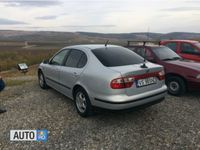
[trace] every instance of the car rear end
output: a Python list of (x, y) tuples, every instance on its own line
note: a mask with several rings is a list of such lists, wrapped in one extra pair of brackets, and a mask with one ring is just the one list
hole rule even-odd
[[(105, 86), (100, 90), (105, 91), (106, 94), (102, 94), (96, 93), (92, 100), (93, 105), (109, 109), (116, 110), (126, 109), (159, 101), (163, 100), (165, 96), (167, 89), (164, 81), (165, 77), (164, 71), (162, 66), (154, 64), (148, 62), (144, 65), (143, 58), (131, 51), (125, 48), (119, 47), (108, 47), (105, 49), (99, 49), (93, 50), (93, 53), (106, 69), (108, 69), (114, 73), (118, 75), (109, 79), (110, 75), (104, 78), (109, 78), (108, 86)], [(101, 75), (105, 74), (102, 71)]]

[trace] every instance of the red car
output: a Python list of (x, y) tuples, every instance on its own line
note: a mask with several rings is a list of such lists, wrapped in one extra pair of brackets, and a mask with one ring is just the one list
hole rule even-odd
[(186, 40), (164, 40), (166, 41), (161, 41), (160, 44), (163, 45), (164, 45), (170, 48), (171, 49), (183, 58), (186, 59), (192, 60), (200, 62), (200, 43), (198, 41)]
[(173, 51), (167, 47), (163, 46), (153, 45), (149, 46), (145, 45), (131, 45), (133, 46), (128, 46), (129, 49), (135, 52), (141, 56), (147, 59), (148, 61), (159, 64), (163, 66), (164, 66), (166, 75), (166, 84), (168, 87), (168, 92), (173, 95), (181, 95), (187, 91), (188, 90), (200, 90), (200, 63), (182, 59), (182, 58)]

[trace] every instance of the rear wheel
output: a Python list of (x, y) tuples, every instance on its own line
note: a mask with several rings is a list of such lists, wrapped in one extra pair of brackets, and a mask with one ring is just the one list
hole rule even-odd
[(89, 97), (87, 93), (84, 89), (80, 88), (76, 89), (78, 90), (75, 90), (74, 96), (76, 109), (80, 116), (85, 117), (87, 117), (93, 114), (92, 109), (92, 105), (91, 105)]
[(42, 71), (39, 71), (38, 76), (39, 84), (42, 89), (47, 89), (48, 87), (48, 85), (47, 85), (43, 74)]
[(182, 78), (175, 76), (173, 77), (168, 77), (166, 81), (167, 82), (168, 90), (169, 93), (176, 96), (179, 96), (185, 93), (186, 91), (186, 86), (184, 80)]

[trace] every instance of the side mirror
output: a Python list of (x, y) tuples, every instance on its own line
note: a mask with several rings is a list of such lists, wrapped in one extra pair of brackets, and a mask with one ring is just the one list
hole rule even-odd
[(47, 60), (43, 60), (44, 65), (45, 64), (49, 64), (49, 62), (50, 64), (49, 59), (45, 59)]

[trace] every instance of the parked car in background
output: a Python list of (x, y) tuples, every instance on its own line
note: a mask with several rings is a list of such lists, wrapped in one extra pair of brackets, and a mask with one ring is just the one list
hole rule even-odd
[(135, 53), (131, 52), (129, 49), (112, 45), (107, 46), (103, 45), (78, 45), (63, 48), (52, 57), (51, 59), (40, 64), (38, 71), (39, 85), (44, 89), (50, 86), (68, 97), (75, 100), (75, 104), (77, 111), (81, 116), (85, 117), (91, 114), (93, 106), (115, 110), (125, 109), (138, 106), (159, 102), (164, 99), (167, 89), (164, 79), (164, 70), (162, 66), (148, 62), (144, 68), (143, 65), (143, 58)]
[(168, 87), (168, 92), (173, 95), (181, 95), (187, 91), (188, 90), (200, 90), (200, 65), (199, 63), (183, 59), (172, 50), (167, 47), (163, 46), (155, 45), (134, 45), (127, 47), (131, 50), (135, 52), (141, 56), (147, 59), (148, 61), (162, 65), (165, 69), (166, 79), (166, 83)]
[(171, 49), (183, 58), (186, 59), (192, 60), (200, 62), (200, 43), (198, 41), (186, 40), (165, 40), (160, 42), (161, 45), (164, 45), (170, 48)]

